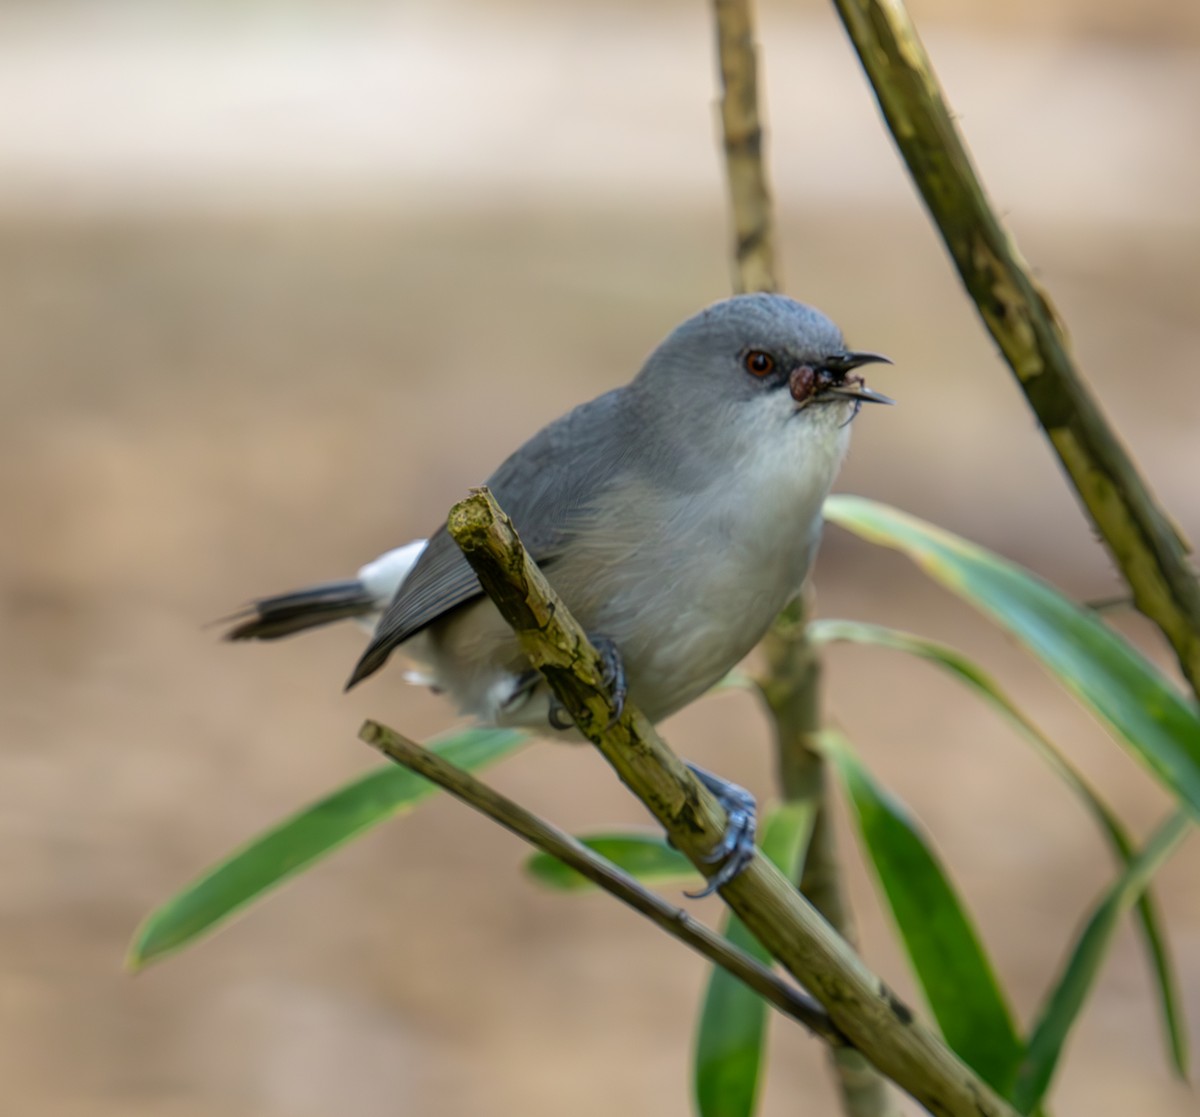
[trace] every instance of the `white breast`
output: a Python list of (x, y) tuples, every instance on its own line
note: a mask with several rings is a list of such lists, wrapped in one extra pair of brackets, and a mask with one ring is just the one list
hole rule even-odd
[(593, 617), (593, 629), (615, 639), (624, 653), (633, 698), (654, 721), (682, 707), (713, 685), (753, 648), (782, 608), (800, 590), (819, 541), (821, 507), (848, 447), (849, 427), (838, 425), (843, 409), (830, 407), (820, 422), (780, 430), (781, 423), (796, 422), (793, 410), (765, 399), (760, 424), (743, 428), (758, 433), (724, 461), (732, 464), (699, 493), (663, 495), (652, 478), (636, 481), (622, 495), (618, 510), (585, 541), (592, 581), (576, 591), (582, 607)]

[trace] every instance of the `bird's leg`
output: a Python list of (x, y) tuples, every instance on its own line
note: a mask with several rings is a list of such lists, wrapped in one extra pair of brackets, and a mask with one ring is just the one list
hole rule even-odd
[[(601, 657), (602, 665), (602, 682), (608, 691), (614, 712), (605, 729), (611, 728), (619, 719), (623, 711), (628, 691), (627, 679), (622, 657), (616, 643), (610, 638), (603, 636), (593, 636), (589, 634), (589, 639)], [(573, 720), (557, 696), (551, 693), (548, 717), (551, 727), (558, 730), (571, 729), (574, 725)]]
[(746, 868), (755, 856), (756, 801), (753, 795), (745, 789), (689, 762), (688, 767), (696, 777), (715, 797), (727, 814), (727, 824), (722, 840), (703, 860), (711, 864), (721, 863), (719, 870), (709, 879), (705, 888), (698, 892), (684, 894), (693, 899), (708, 896), (733, 879)]

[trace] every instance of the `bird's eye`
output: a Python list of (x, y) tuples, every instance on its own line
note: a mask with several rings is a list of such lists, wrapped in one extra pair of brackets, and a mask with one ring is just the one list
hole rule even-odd
[(753, 375), (760, 378), (765, 377), (775, 369), (775, 360), (770, 354), (760, 350), (752, 350), (744, 356), (744, 368)]

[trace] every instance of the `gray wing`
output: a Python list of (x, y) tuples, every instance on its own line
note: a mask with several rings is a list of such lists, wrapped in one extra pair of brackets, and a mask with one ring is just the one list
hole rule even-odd
[[(623, 467), (625, 461), (612, 447), (638, 444), (631, 430), (622, 439), (611, 436), (634, 419), (622, 388), (580, 406), (544, 428), (505, 461), (486, 482), (500, 505), (513, 521), (527, 550), (539, 564), (552, 563), (574, 524), (587, 513), (592, 495)], [(434, 621), (482, 594), (480, 583), (444, 525), (435, 532), (410, 574), (402, 583), (347, 684), (347, 690), (382, 667), (393, 650)]]

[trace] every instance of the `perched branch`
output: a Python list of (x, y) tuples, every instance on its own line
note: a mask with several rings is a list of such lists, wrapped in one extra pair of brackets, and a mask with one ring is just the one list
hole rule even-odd
[[(523, 548), (510, 522), (485, 489), (453, 507), (447, 525), (491, 598), (517, 635), (524, 653), (539, 668), (584, 735), (596, 745), (621, 778), (664, 826), (672, 843), (707, 876), (715, 870), (704, 858), (718, 845), (725, 819), (720, 806), (662, 741), (644, 716), (629, 703), (615, 723), (598, 654)], [(1015, 1111), (976, 1076), (864, 964), (768, 859), (760, 856), (721, 890), (722, 897), (763, 945), (823, 1005), (837, 1029), (884, 1074), (939, 1117), (1016, 1117)]]
[(1186, 677), (1200, 696), (1200, 584), (1187, 558), (1187, 547), (1147, 487), (1075, 367), (1064, 329), (1047, 297), (1031, 277), (1025, 263), (988, 200), (965, 145), (952, 120), (928, 56), (900, 0), (834, 0), (871, 84), (885, 120), (980, 314), (1009, 363), (1088, 512), (1132, 590), (1136, 606), (1160, 628), (1173, 647)]
[(776, 291), (779, 285), (775, 257), (772, 206), (762, 154), (763, 136), (757, 100), (757, 64), (750, 0), (713, 0), (717, 29), (717, 41), (722, 90), (720, 108), (725, 157), (735, 237), (733, 279), (734, 292)]
[(425, 748), (382, 725), (368, 719), (360, 730), (359, 737), (399, 764), (424, 777), (536, 847), (553, 856), (652, 921), (656, 925), (734, 975), (782, 1013), (794, 1019), (840, 1050), (847, 1042), (818, 1003), (776, 976), (772, 971), (675, 906), (644, 888), (632, 877), (578, 841)]

